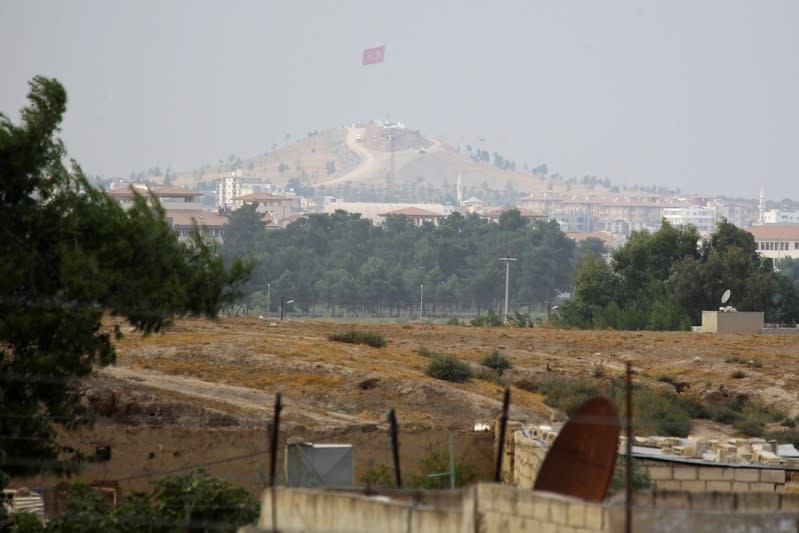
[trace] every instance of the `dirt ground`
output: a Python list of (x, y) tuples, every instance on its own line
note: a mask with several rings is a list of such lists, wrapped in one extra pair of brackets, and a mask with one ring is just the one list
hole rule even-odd
[[(455, 355), (479, 368), (479, 362), (495, 349), (509, 357), (515, 367), (503, 376), (512, 387), (512, 418), (540, 422), (556, 415), (533, 390), (538, 383), (557, 376), (622, 375), (625, 363), (630, 360), (637, 380), (658, 387), (673, 387), (661, 381), (665, 375), (678, 384), (683, 394), (703, 395), (721, 388), (779, 406), (793, 415), (799, 414), (799, 380), (794, 359), (799, 353), (799, 334), (719, 335), (682, 332), (631, 332), (459, 327), (429, 324), (355, 324), (298, 320), (274, 321), (245, 318), (227, 318), (216, 321), (180, 320), (166, 333), (143, 337), (131, 332), (119, 343), (117, 365), (101, 370), (98, 377), (121, 383), (230, 416), (240, 423), (270, 417), (275, 393), (281, 392), (286, 406), (282, 416), (289, 427), (312, 427), (320, 431), (384, 423), (387, 409), (394, 407), (401, 424), (409, 428), (464, 429), (499, 416), (503, 387), (488, 380), (474, 379), (459, 385), (430, 378), (423, 372), (430, 360), (417, 352), (421, 349)], [(354, 328), (384, 335), (389, 345), (383, 349), (328, 341), (328, 335)], [(697, 426), (701, 432), (724, 432), (724, 428)], [(731, 378), (736, 369), (744, 372), (744, 378)]]
[[(77, 479), (114, 485), (121, 495), (135, 489), (147, 489), (152, 479), (204, 465), (213, 474), (243, 485), (257, 494), (263, 486), (269, 454), (269, 429), (276, 393), (281, 392), (284, 404), (280, 426), (281, 454), (286, 442), (350, 443), (354, 450), (354, 480), (376, 465), (391, 465), (386, 413), (392, 407), (399, 417), (402, 466), (412, 475), (423, 456), (431, 451), (446, 452), (450, 435), (454, 435), (458, 457), (467, 457), (485, 477), (493, 472), (494, 434), (471, 431), (477, 422), (491, 422), (500, 415), (503, 387), (482, 378), (458, 385), (430, 378), (423, 373), (429, 361), (418, 350), (451, 354), (469, 362), (478, 371), (480, 360), (496, 349), (507, 355), (515, 366), (502, 377), (512, 386), (511, 419), (542, 422), (563, 417), (543, 403), (543, 397), (535, 392), (536, 385), (556, 377), (620, 376), (627, 361), (633, 363), (634, 380), (665, 389), (675, 388), (661, 379), (666, 375), (683, 393), (701, 397), (710, 393), (744, 394), (799, 415), (799, 378), (795, 371), (799, 334), (741, 335), (485, 328), (421, 324), (356, 324), (299, 320), (273, 321), (245, 318), (213, 320), (180, 320), (165, 333), (143, 337), (129, 330), (118, 346), (118, 364), (100, 370), (83, 384), (84, 399), (99, 415), (95, 428), (63, 435), (64, 443), (91, 455), (96, 447), (111, 447), (111, 461), (87, 463)], [(354, 328), (384, 335), (389, 345), (381, 349), (328, 341), (328, 335)], [(695, 420), (692, 433), (710, 438), (734, 434), (732, 427), (706, 420)], [(14, 480), (13, 485), (51, 488), (62, 480), (48, 476)], [(733, 371), (743, 371), (743, 378), (732, 379)], [(281, 476), (282, 454), (277, 464)]]

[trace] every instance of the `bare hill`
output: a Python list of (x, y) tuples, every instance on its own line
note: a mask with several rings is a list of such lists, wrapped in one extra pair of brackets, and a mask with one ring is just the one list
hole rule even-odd
[(306, 137), (278, 147), (271, 147), (262, 154), (243, 159), (235, 158), (204, 165), (198, 169), (178, 173), (174, 181), (176, 185), (191, 187), (199, 183), (208, 183), (230, 174), (233, 169), (240, 168), (244, 174), (269, 178), (273, 183), (285, 186), (291, 178), (299, 178), (304, 184), (312, 186), (333, 186), (345, 183), (380, 185), (425, 184), (454, 190), (458, 175), (461, 175), (464, 186), (500, 190), (512, 187), (519, 193), (546, 191), (584, 193), (585, 189), (577, 185), (568, 186), (562, 181), (553, 180), (524, 171), (500, 168), (489, 162), (474, 160), (466, 148), (453, 147), (437, 139), (425, 136), (416, 131), (401, 129), (387, 129), (370, 122), (364, 126), (331, 129), (311, 133)]

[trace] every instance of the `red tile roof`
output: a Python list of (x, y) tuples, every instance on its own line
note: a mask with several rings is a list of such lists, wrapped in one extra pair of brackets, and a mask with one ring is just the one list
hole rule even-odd
[(297, 198), (274, 195), (270, 193), (260, 192), (239, 196), (232, 199), (236, 201), (271, 203), (278, 203), (292, 201)]
[(782, 240), (799, 241), (799, 224), (763, 224), (746, 229), (755, 237), (756, 241), (771, 240)]
[[(159, 197), (190, 197), (203, 196), (205, 193), (179, 188), (171, 187), (149, 188), (146, 189), (135, 187), (135, 192), (146, 196), (150, 191)], [(132, 192), (129, 186), (124, 188), (121, 187), (107, 191), (110, 196), (118, 198), (128, 198), (133, 197), (133, 190)]]
[(446, 217), (443, 214), (415, 207), (408, 207), (384, 213), (383, 213), (377, 215), (383, 217), (390, 216), (405, 216), (415, 218), (433, 218)]
[[(546, 215), (540, 213), (525, 209), (517, 209), (520, 213), (523, 219), (524, 218), (534, 219), (539, 218), (546, 218)], [(498, 218), (505, 212), (509, 211), (511, 209), (496, 209), (481, 214), (481, 217), (486, 218)]]

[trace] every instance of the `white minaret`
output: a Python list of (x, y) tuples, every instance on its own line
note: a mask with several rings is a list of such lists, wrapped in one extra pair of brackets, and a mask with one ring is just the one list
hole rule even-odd
[(457, 206), (461, 206), (462, 205), (463, 197), (462, 199), (463, 193), (463, 188), (461, 178), (461, 174), (459, 173), (457, 180)]
[(764, 189), (762, 186), (761, 188), (759, 199), (759, 223), (761, 224), (765, 223), (766, 206), (766, 202), (765, 198)]

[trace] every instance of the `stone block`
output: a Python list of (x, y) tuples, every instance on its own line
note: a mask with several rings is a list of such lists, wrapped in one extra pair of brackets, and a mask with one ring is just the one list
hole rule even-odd
[(563, 525), (567, 524), (568, 508), (569, 504), (561, 501), (554, 500), (549, 502), (550, 519), (552, 523)]
[(770, 470), (761, 470), (760, 475), (760, 481), (763, 482), (785, 484), (785, 470)]
[(683, 480), (697, 480), (697, 472), (698, 468), (694, 467), (678, 466), (673, 467), (673, 479), (682, 481)]
[(763, 493), (751, 492), (737, 495), (737, 507), (739, 512), (755, 512), (762, 513), (778, 511), (780, 503), (780, 496), (773, 493)]
[(680, 490), (681, 486), (681, 482), (676, 480), (665, 480), (656, 482), (656, 488), (659, 490), (667, 490), (665, 491), (674, 490)]
[(733, 481), (735, 478), (735, 468), (725, 467), (724, 469), (723, 467), (722, 478), (724, 480)]
[(594, 504), (586, 507), (585, 524), (586, 528), (592, 531), (600, 531), (604, 529), (605, 521), (605, 510), (602, 506)]
[(706, 482), (698, 480), (690, 480), (686, 481), (680, 481), (681, 489), (690, 492), (704, 492), (706, 489)]
[[(737, 505), (737, 499), (736, 495), (730, 492), (696, 492), (691, 495), (691, 508), (703, 512), (719, 512), (726, 513), (734, 511)], [(708, 486), (712, 483), (725, 483), (722, 481), (707, 481)], [(727, 481), (731, 487), (733, 482)]]
[(780, 506), (780, 510), (784, 512), (791, 512), (795, 514), (799, 513), (799, 494), (793, 493), (784, 493), (779, 496)]
[(757, 482), (760, 480), (759, 471), (758, 469), (750, 468), (736, 468), (734, 477), (735, 481), (750, 482)]
[(723, 468), (719, 467), (700, 467), (699, 469), (698, 476), (700, 480), (705, 480), (712, 481), (723, 480)]
[(732, 492), (732, 481), (707, 481), (707, 485), (706, 490), (712, 492)]
[(732, 491), (735, 493), (745, 493), (749, 492), (749, 483), (743, 482), (733, 482)]
[(573, 503), (569, 505), (568, 510), (567, 521), (568, 525), (574, 527), (583, 527), (585, 524), (585, 514), (587, 504), (581, 503)]
[(655, 506), (659, 509), (689, 509), (691, 506), (691, 495), (683, 491), (664, 491), (655, 493)]
[(673, 477), (672, 468), (667, 466), (668, 467), (662, 467), (648, 467), (647, 470), (650, 476), (653, 481), (664, 480), (671, 480)]
[(771, 483), (766, 483), (759, 482), (755, 483), (750, 483), (749, 486), (750, 492), (771, 492), (771, 493), (775, 492), (775, 484)]
[(549, 501), (545, 499), (540, 498), (535, 501), (533, 509), (533, 516), (538, 520), (544, 522), (550, 520), (549, 507)]

